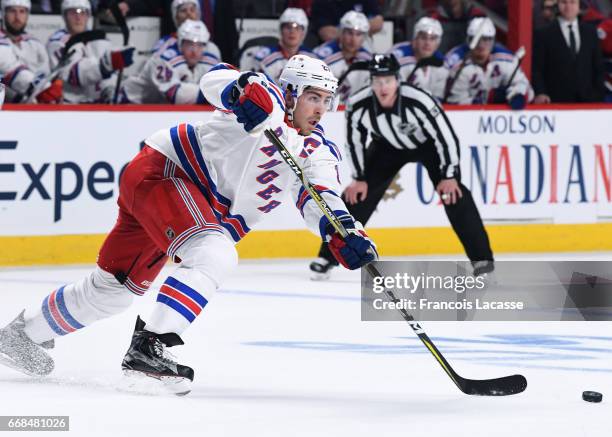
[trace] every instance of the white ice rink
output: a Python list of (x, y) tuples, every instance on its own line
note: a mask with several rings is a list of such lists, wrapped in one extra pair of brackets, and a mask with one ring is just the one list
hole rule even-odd
[[(130, 341), (137, 313), (146, 320), (156, 296), (155, 287), (124, 314), (98, 323), (58, 341), (55, 349), (56, 369), (50, 378), (35, 380), (0, 366), (0, 415), (70, 415), (70, 432), (56, 435), (149, 437), (154, 436), (380, 436), (608, 436), (612, 427), (612, 322), (516, 322), (512, 323), (428, 322), (422, 326), (459, 373), (467, 378), (487, 378), (522, 372), (528, 379), (528, 389), (520, 395), (498, 398), (473, 397), (461, 394), (404, 322), (360, 322), (359, 273), (337, 270), (331, 282), (309, 282), (306, 260), (281, 262), (244, 262), (183, 337), (187, 345), (172, 349), (181, 362), (195, 368), (194, 391), (186, 397), (139, 395), (121, 391), (120, 363)], [(81, 278), (91, 267), (0, 270), (0, 324), (5, 325), (25, 306), (39, 305), (43, 297), (55, 288)], [(612, 259), (612, 254), (588, 254), (586, 258), (575, 255), (542, 255), (537, 259)], [(604, 393), (602, 404), (591, 404), (580, 399), (583, 390), (596, 390)]]

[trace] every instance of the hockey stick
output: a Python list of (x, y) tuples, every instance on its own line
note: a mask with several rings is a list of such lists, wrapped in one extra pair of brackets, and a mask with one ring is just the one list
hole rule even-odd
[[(524, 376), (518, 374), (494, 379), (480, 380), (466, 379), (456, 373), (419, 324), (405, 309), (399, 309), (402, 317), (410, 326), (451, 379), (462, 392), (469, 395), (496, 396), (510, 395), (523, 392), (527, 386), (527, 382)], [(304, 187), (338, 233), (344, 238), (349, 234), (338, 218), (319, 193), (311, 184), (302, 170), (283, 143), (271, 129), (267, 128), (264, 132), (266, 136), (278, 150), (281, 156), (301, 182)], [(378, 277), (382, 276), (373, 263), (363, 266), (372, 277)], [(399, 302), (392, 291), (384, 289), (386, 296), (393, 302)]]
[(357, 61), (353, 63), (352, 63), (346, 71), (342, 74), (338, 80), (338, 86), (340, 86), (349, 74), (353, 71), (368, 70), (369, 66), (369, 61)]
[(409, 83), (418, 69), (429, 66), (441, 67), (443, 64), (443, 60), (435, 56), (429, 56), (431, 57), (423, 58), (419, 59), (410, 73), (407, 77), (405, 82)]
[(506, 84), (506, 88), (508, 88), (512, 83), (519, 69), (526, 52), (525, 48), (526, 47), (522, 46), (516, 51), (515, 55), (517, 58), (517, 64), (514, 69), (507, 83)]
[(48, 83), (53, 81), (64, 67), (69, 64), (76, 49), (71, 48), (78, 43), (88, 44), (86, 43), (107, 38), (105, 32), (100, 30), (90, 30), (71, 36), (62, 50), (60, 58), (57, 63), (48, 74), (35, 82), (24, 95), (21, 100), (23, 102), (34, 102), (32, 99), (45, 89)]
[[(119, 1), (114, 1), (110, 6), (110, 10), (114, 18), (116, 23), (119, 27), (123, 36), (123, 45), (124, 47), (128, 45), (130, 32), (125, 19), (118, 6)], [(118, 73), (112, 103), (116, 104), (118, 100), (119, 92), (123, 74), (123, 69), (120, 69)]]
[(466, 65), (466, 61), (468, 57), (478, 44), (482, 36), (484, 29), (485, 21), (483, 20), (478, 28), (476, 33), (468, 45), (469, 49), (469, 53), (462, 61), (455, 76), (448, 82), (445, 91), (442, 102), (446, 102), (453, 88), (455, 83), (459, 77), (462, 71)]

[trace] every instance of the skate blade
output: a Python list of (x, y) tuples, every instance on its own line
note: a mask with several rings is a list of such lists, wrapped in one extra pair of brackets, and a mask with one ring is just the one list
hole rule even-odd
[(315, 281), (325, 281), (329, 279), (331, 274), (328, 272), (323, 273), (311, 271), (310, 278), (310, 280)]
[(126, 390), (129, 391), (144, 394), (160, 395), (167, 394), (173, 394), (179, 396), (184, 396), (191, 392), (192, 381), (187, 378), (182, 377), (153, 375), (138, 371), (127, 369), (122, 369), (124, 376), (124, 385)]
[(28, 370), (21, 366), (9, 357), (0, 352), (0, 364), (32, 377), (38, 377), (38, 378), (46, 376), (46, 374), (40, 374), (34, 373)]

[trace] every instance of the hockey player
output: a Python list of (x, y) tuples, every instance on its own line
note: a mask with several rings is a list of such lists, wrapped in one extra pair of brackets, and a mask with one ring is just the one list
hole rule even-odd
[[(47, 53), (43, 44), (25, 31), (29, 17), (31, 6), (31, 0), (1, 0), (2, 26), (0, 33), (0, 77), (4, 76), (3, 81), (8, 88), (6, 98), (8, 102), (20, 102), (30, 95), (38, 83), (45, 80), (50, 71), (49, 60)], [(62, 86), (61, 80), (53, 83), (42, 83), (43, 88), (36, 97), (36, 101), (40, 103), (56, 103), (60, 101)]]
[[(64, 82), (63, 99), (65, 103), (88, 103), (109, 102), (114, 90), (116, 81), (111, 77), (114, 72), (122, 69), (132, 64), (133, 60), (134, 47), (128, 47), (117, 50), (112, 50), (111, 43), (105, 38), (84, 43), (77, 43), (71, 49), (72, 53), (66, 66), (60, 68), (60, 76)], [(56, 66), (62, 58), (64, 48), (71, 37), (87, 31), (88, 21), (91, 15), (91, 8), (89, 0), (62, 0), (61, 10), (66, 26), (67, 27), (54, 33), (48, 40), (47, 49), (52, 67)]]
[[(399, 64), (393, 55), (375, 55), (370, 64), (372, 86), (358, 92), (349, 99), (347, 106), (347, 142), (349, 161), (353, 169), (353, 182), (345, 189), (343, 196), (348, 205), (348, 211), (359, 221), (366, 224), (389, 185), (401, 168), (408, 162), (421, 162), (427, 170), (429, 176), (444, 205), (447, 216), (473, 264), (475, 276), (493, 271), (493, 256), (486, 231), (469, 189), (462, 184), (459, 165), (460, 151), (459, 141), (441, 106), (431, 95), (420, 89), (398, 81)], [(332, 268), (337, 264), (327, 245), (323, 244), (319, 253), (319, 257), (310, 264), (311, 278), (317, 280), (327, 279)], [(368, 138), (373, 139), (366, 152)]]
[(314, 53), (302, 44), (308, 28), (308, 19), (304, 11), (299, 8), (287, 8), (281, 15), (279, 20), (281, 37), (278, 45), (274, 47), (266, 47), (261, 49), (256, 55), (255, 60), (258, 65), (258, 70), (264, 73), (269, 78), (277, 83), (286, 64), (291, 57), (297, 54), (316, 57)]
[[(171, 386), (175, 393), (188, 393), (194, 370), (176, 362), (167, 354), (167, 347), (183, 344), (180, 337), (210, 301), (219, 286), (237, 264), (237, 255), (234, 244), (286, 200), (285, 193), (290, 192), (308, 227), (327, 242), (337, 260), (352, 270), (376, 259), (375, 246), (349, 214), (340, 196), (336, 168), (339, 157), (335, 145), (326, 139), (318, 121), (333, 106), (337, 80), (321, 60), (299, 55), (290, 59), (280, 78), (281, 90), (261, 74), (250, 72), (242, 73), (227, 64), (220, 64), (203, 76), (200, 86), (207, 100), (218, 109), (207, 123), (183, 124), (159, 131), (146, 139), (144, 148), (128, 165), (121, 179), (118, 220), (101, 248), (96, 269), (80, 282), (59, 288), (44, 299), (41, 307), (23, 312), (0, 332), (0, 361), (29, 374), (47, 375), (55, 365), (45, 348), (51, 347), (54, 338), (71, 333), (101, 319), (120, 313), (130, 306), (134, 295), (144, 295), (168, 258), (181, 264), (161, 285), (152, 314), (146, 324), (138, 317), (131, 344), (122, 364), (125, 373), (150, 376)], [(278, 135), (349, 231), (349, 236), (342, 240), (261, 130), (268, 126)]]
[(443, 33), (442, 26), (438, 20), (424, 16), (415, 24), (412, 41), (401, 42), (393, 46), (390, 52), (394, 54), (400, 65), (399, 77), (401, 81), (405, 81), (412, 85), (423, 89), (429, 92), (441, 101), (443, 99), (445, 86), (448, 75), (448, 70), (442, 66), (429, 66), (417, 67), (417, 63), (421, 60), (434, 57), (443, 62), (444, 56), (438, 49)]
[(148, 60), (137, 76), (132, 76), (125, 81), (122, 89), (120, 103), (158, 103), (189, 104), (204, 103), (205, 101), (199, 87), (199, 83), (202, 76), (221, 60), (206, 51), (207, 44), (210, 36), (204, 22), (187, 19), (182, 23), (178, 30), (178, 40), (176, 44), (167, 48), (161, 55), (155, 55)]
[[(201, 21), (201, 15), (200, 4), (198, 0), (173, 0), (171, 4), (171, 10), (172, 18), (177, 30), (186, 19)], [(174, 46), (177, 42), (177, 33), (172, 33), (161, 38), (154, 46), (152, 50), (153, 55), (158, 54), (162, 54), (170, 47)], [(217, 45), (213, 42), (209, 40), (207, 43), (207, 52), (213, 57), (217, 59), (221, 59), (220, 51)]]
[(350, 95), (362, 88), (369, 85), (369, 75), (367, 70), (356, 70), (349, 73), (343, 78), (343, 76), (352, 64), (359, 61), (369, 61), (371, 58), (371, 54), (364, 46), (364, 40), (369, 30), (369, 23), (367, 17), (362, 13), (351, 10), (343, 15), (340, 21), (340, 37), (336, 40), (325, 43), (315, 48), (314, 52), (318, 56), (327, 64), (338, 79), (343, 79), (339, 84), (338, 92), (341, 102), (345, 102)]
[[(479, 17), (472, 19), (468, 27), (467, 34), (468, 42), (453, 49), (446, 55), (446, 65), (450, 72), (445, 93), (447, 103), (464, 104), (507, 103), (514, 109), (522, 109), (534, 96), (533, 90), (527, 78), (519, 67), (516, 71), (518, 61), (514, 54), (502, 45), (495, 42), (496, 29), (490, 18)], [(473, 38), (479, 38), (474, 50), (470, 51), (469, 44)]]

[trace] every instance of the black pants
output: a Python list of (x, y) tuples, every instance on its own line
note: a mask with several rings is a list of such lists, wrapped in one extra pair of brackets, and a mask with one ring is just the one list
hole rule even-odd
[[(440, 172), (440, 161), (433, 144), (428, 149), (418, 150), (399, 150), (394, 148), (385, 141), (376, 141), (371, 144), (366, 153), (365, 160), (365, 180), (368, 184), (367, 196), (365, 200), (352, 205), (347, 205), (349, 213), (365, 226), (395, 176), (406, 163), (415, 162), (422, 162), (435, 188), (444, 176)], [(461, 182), (459, 176), (458, 181), (463, 196), (454, 204), (444, 205), (445, 211), (453, 229), (461, 242), (468, 257), (471, 261), (494, 260), (488, 237), (481, 218), (470, 191)], [(319, 256), (331, 261), (337, 263), (327, 246), (324, 242), (319, 252)]]

